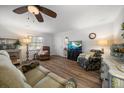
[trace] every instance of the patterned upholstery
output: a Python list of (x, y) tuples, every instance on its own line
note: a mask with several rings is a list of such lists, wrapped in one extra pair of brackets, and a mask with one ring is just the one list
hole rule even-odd
[[(101, 66), (102, 57), (101, 56), (101, 52), (98, 53), (97, 49), (95, 52), (93, 51), (90, 52), (94, 52), (89, 54), (90, 53), (84, 53), (85, 56), (80, 56), (80, 54), (78, 58), (77, 61), (81, 67), (85, 69), (86, 70), (99, 70)], [(94, 53), (94, 54), (93, 55), (93, 53)], [(87, 55), (88, 55), (88, 56), (87, 57)]]

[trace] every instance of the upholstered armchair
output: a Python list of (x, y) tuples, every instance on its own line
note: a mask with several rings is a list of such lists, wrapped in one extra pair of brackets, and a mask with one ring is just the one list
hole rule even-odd
[(43, 46), (42, 50), (41, 50), (34, 54), (34, 59), (41, 60), (42, 61), (51, 59), (50, 58), (50, 47), (48, 46)]

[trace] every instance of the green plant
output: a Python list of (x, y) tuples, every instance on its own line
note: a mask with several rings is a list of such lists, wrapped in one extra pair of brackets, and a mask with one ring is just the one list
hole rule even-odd
[(122, 29), (120, 30), (124, 30), (124, 23), (122, 23), (121, 26)]
[(19, 40), (18, 40), (13, 44), (16, 46), (21, 46), (21, 44)]
[(124, 39), (124, 31), (121, 35)]

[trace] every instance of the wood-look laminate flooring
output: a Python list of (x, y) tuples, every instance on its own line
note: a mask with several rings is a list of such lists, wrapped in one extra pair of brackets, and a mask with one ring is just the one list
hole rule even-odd
[(40, 61), (40, 64), (48, 69), (53, 72), (62, 77), (66, 79), (68, 79), (72, 77), (76, 80), (77, 84), (77, 87), (80, 88), (100, 88), (101, 86), (100, 73), (97, 71), (86, 71), (77, 64), (76, 61), (72, 61), (62, 57), (56, 56), (51, 56), (51, 59), (47, 61)]

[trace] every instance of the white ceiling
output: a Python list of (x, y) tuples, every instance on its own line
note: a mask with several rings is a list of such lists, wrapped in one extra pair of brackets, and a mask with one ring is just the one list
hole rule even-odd
[[(1, 4), (0, 9), (0, 27), (2, 27), (6, 29), (8, 31), (18, 34), (30, 34), (47, 33), (54, 33), (58, 32), (71, 30), (74, 29), (82, 29), (95, 26), (98, 25), (109, 23), (113, 21), (114, 21), (119, 14), (123, 7), (124, 6), (111, 6), (107, 5), (103, 6), (98, 6), (74, 5), (68, 5), (64, 6), (56, 5), (51, 5), (44, 6), (56, 12), (57, 14), (57, 18), (55, 19), (52, 18), (47, 16), (48, 15), (43, 15), (44, 21), (45, 22), (41, 23), (37, 22), (37, 21), (33, 15), (27, 13), (19, 15), (12, 12), (12, 10), (20, 6), (11, 6), (13, 5), (6, 6), (2, 6)], [(28, 14), (30, 19), (28, 20), (27, 21)], [(33, 22), (34, 19), (34, 24)]]

